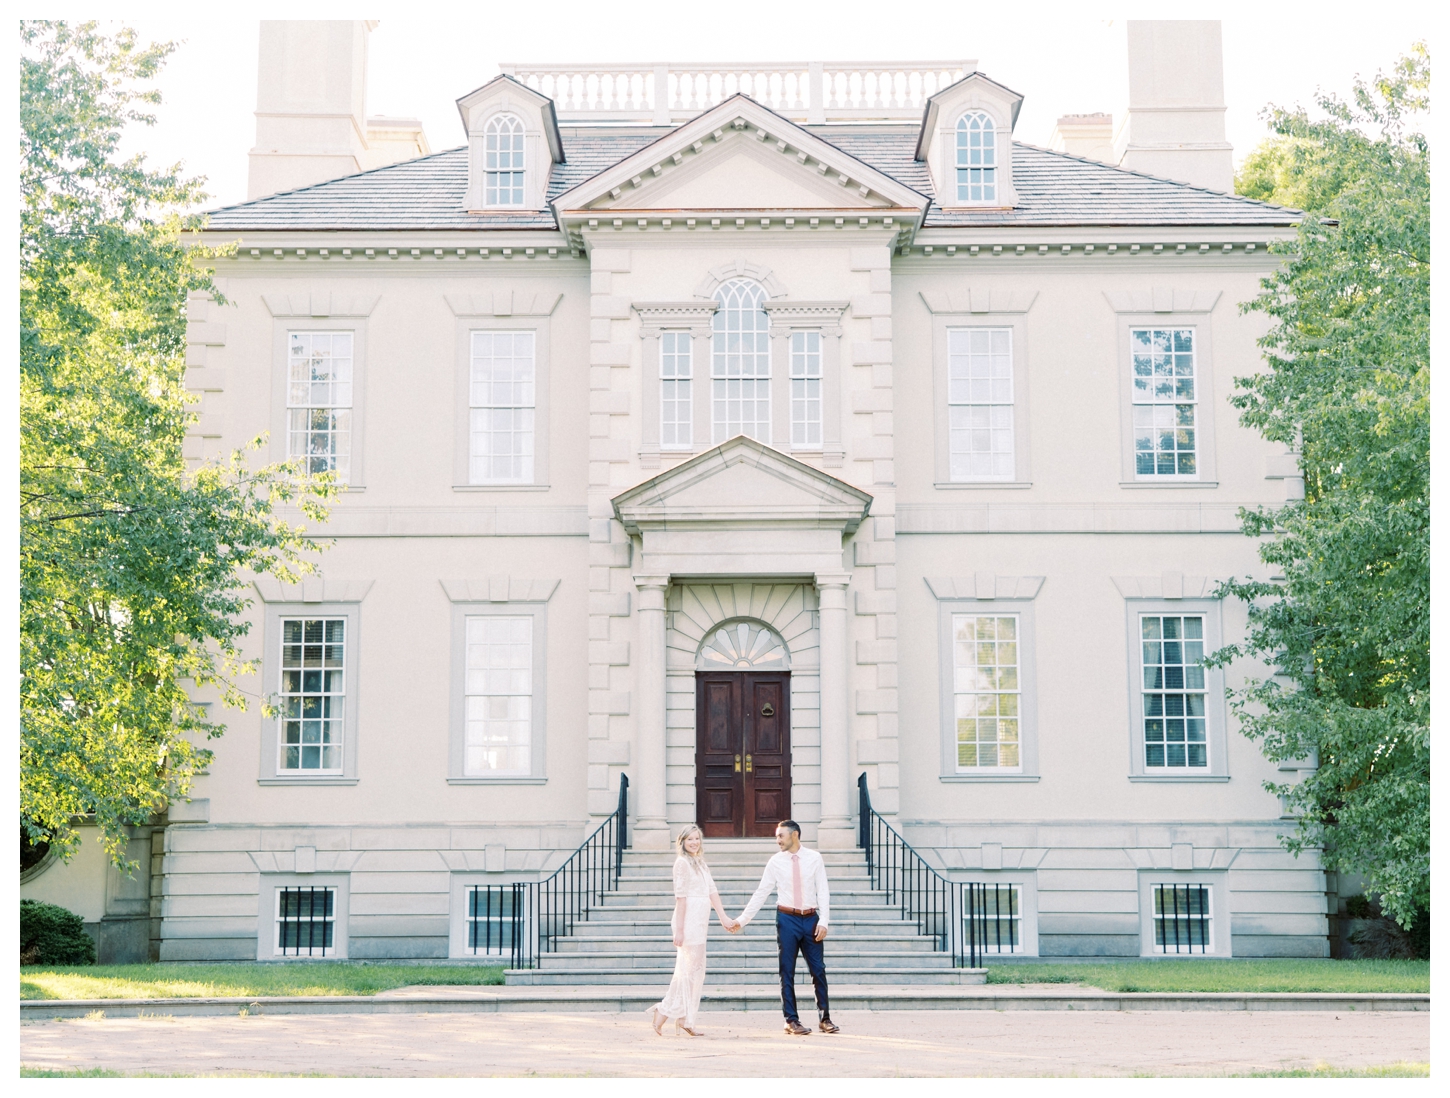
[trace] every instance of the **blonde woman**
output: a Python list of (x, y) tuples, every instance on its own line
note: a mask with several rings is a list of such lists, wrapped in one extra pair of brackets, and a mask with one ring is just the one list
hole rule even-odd
[(648, 1013), (656, 1033), (662, 1036), (665, 1022), (674, 1019), (677, 1034), (682, 1032), (692, 1037), (701, 1036), (695, 1021), (703, 987), (706, 965), (706, 944), (710, 908), (714, 909), (722, 926), (733, 931), (737, 924), (726, 915), (718, 892), (703, 857), (703, 834), (697, 826), (691, 825), (681, 831), (677, 840), (678, 855), (673, 866), (673, 890), (675, 905), (671, 923), (674, 944), (677, 948), (676, 964), (669, 989), (661, 1002), (649, 1008)]

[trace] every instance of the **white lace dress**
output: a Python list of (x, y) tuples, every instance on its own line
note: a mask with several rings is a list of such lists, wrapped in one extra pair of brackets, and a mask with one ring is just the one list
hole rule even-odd
[(673, 869), (674, 897), (686, 899), (682, 928), (676, 924), (677, 915), (672, 915), (671, 935), (683, 929), (683, 945), (677, 947), (676, 963), (671, 983), (662, 1001), (653, 1008), (667, 1019), (681, 1019), (685, 1025), (693, 1027), (701, 998), (706, 968), (706, 942), (712, 905), (711, 898), (716, 889), (707, 867), (700, 862), (681, 856), (676, 859)]

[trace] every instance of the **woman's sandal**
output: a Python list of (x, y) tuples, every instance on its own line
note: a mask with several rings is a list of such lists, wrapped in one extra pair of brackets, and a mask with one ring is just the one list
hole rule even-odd
[(682, 1032), (692, 1037), (702, 1037), (704, 1034), (684, 1024), (678, 1018), (676, 1021), (676, 1034), (678, 1036)]
[(652, 1006), (646, 1012), (650, 1020), (650, 1023), (657, 1036), (663, 1036), (662, 1027), (667, 1018), (661, 1014), (656, 1007)]

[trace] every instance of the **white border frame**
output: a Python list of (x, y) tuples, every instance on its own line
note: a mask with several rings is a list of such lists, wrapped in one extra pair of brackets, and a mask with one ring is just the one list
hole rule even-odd
[[(1030, 374), (1028, 363), (1026, 312), (963, 312), (932, 312), (932, 358), (934, 449), (934, 486), (939, 489), (972, 488), (1031, 488), (1030, 439)], [(975, 328), (1011, 330), (1013, 383), (1014, 473), (1008, 478), (976, 478), (953, 481), (950, 476), (950, 441), (948, 331)]]
[[(258, 902), (257, 960), (262, 962), (289, 963), (324, 960), (331, 961), (348, 959), (348, 922), (350, 910), (350, 875), (346, 873), (299, 874), (295, 873), (263, 873), (259, 875)], [(277, 929), (276, 924), (277, 890), (284, 887), (332, 887), (337, 891), (334, 910), (334, 952), (327, 956), (282, 954), (277, 951)]]
[[(549, 450), (551, 402), (550, 383), (550, 317), (546, 315), (517, 315), (459, 318), (456, 323), (455, 366), (455, 451), (453, 471), (454, 491), (486, 492), (491, 491), (540, 491), (549, 489)], [(471, 483), (469, 478), (471, 345), (473, 331), (533, 331), (535, 339), (534, 467), (532, 480)]]
[(272, 462), (288, 461), (289, 426), (287, 399), (289, 359), (289, 337), (292, 332), (350, 332), (354, 337), (353, 356), (352, 431), (349, 475), (343, 492), (362, 492), (366, 486), (366, 386), (368, 358), (367, 317), (306, 317), (289, 316), (273, 318), (273, 388), (271, 404), (271, 429), (267, 451)]
[(358, 737), (361, 686), (359, 668), (361, 634), (359, 602), (311, 602), (293, 601), (265, 603), (262, 676), (264, 697), (274, 703), (280, 696), (281, 620), (285, 618), (342, 618), (346, 620), (344, 671), (343, 765), (341, 774), (328, 774), (305, 771), (288, 772), (278, 768), (279, 721), (283, 718), (261, 715), (261, 758), (258, 785), (355, 785), (358, 781)]
[[(1035, 782), (1040, 780), (1038, 729), (1035, 618), (1032, 599), (954, 599), (938, 599), (938, 635), (940, 770), (939, 780), (943, 782)], [(1021, 767), (1013, 769), (997, 768), (962, 771), (957, 768), (953, 647), (951, 619), (954, 614), (1003, 615), (1016, 614), (1019, 621), (1020, 743)]]
[[(449, 764), (447, 782), (453, 785), (532, 785), (545, 783), (547, 675), (547, 623), (546, 604), (542, 602), (509, 602), (455, 601), (450, 604), (450, 632)], [(532, 706), (530, 768), (528, 773), (501, 773), (497, 775), (469, 775), (464, 772), (464, 732), (465, 716), (464, 687), (466, 671), (466, 618), (477, 616), (528, 617), (533, 618), (532, 657)]]
[(1015, 953), (983, 953), (982, 956), (993, 958), (1034, 959), (1040, 956), (1038, 932), (1038, 896), (1035, 870), (968, 870), (955, 872), (950, 878), (957, 887), (970, 883), (1014, 885), (1020, 888), (1022, 906), (1021, 921), (1022, 950)]
[[(1117, 338), (1120, 426), (1120, 486), (1126, 488), (1217, 488), (1215, 389), (1213, 382), (1214, 364), (1210, 318), (1207, 312), (1174, 311), (1161, 313), (1119, 313)], [(1194, 329), (1195, 336), (1197, 476), (1137, 475), (1134, 447), (1132, 346), (1131, 330), (1143, 328)]]
[[(1159, 869), (1139, 869), (1138, 884), (1140, 922), (1140, 957), (1161, 959), (1211, 959), (1232, 957), (1232, 924), (1226, 871), (1211, 871)], [(1203, 953), (1162, 953), (1155, 950), (1153, 925), (1152, 890), (1153, 885), (1206, 885), (1211, 887), (1211, 923), (1210, 936), (1212, 947)]]
[(1144, 615), (1201, 615), (1204, 619), (1204, 646), (1206, 655), (1222, 647), (1222, 604), (1219, 599), (1125, 599), (1128, 644), (1130, 743), (1129, 777), (1131, 781), (1176, 782), (1228, 781), (1226, 697), (1223, 670), (1207, 667), (1205, 678), (1205, 698), (1207, 718), (1208, 768), (1147, 768), (1145, 761), (1145, 742), (1143, 737), (1141, 632), (1140, 618)]

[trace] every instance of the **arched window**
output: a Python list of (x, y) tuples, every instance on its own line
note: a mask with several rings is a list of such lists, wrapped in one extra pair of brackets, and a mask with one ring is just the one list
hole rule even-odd
[(742, 433), (768, 445), (771, 439), (769, 319), (762, 305), (767, 295), (761, 285), (748, 279), (732, 279), (719, 286), (714, 295), (719, 307), (713, 318), (712, 405), (713, 443), (718, 444)]
[(984, 203), (995, 202), (997, 198), (996, 155), (996, 136), (994, 123), (986, 113), (974, 112), (965, 115), (958, 121), (956, 134), (957, 202)]
[(524, 128), (521, 120), (512, 115), (502, 114), (490, 119), (485, 128), (486, 205), (521, 206), (524, 202)]
[(760, 622), (739, 620), (720, 625), (708, 634), (697, 655), (697, 670), (737, 671), (790, 670), (789, 654), (785, 643), (778, 633)]

